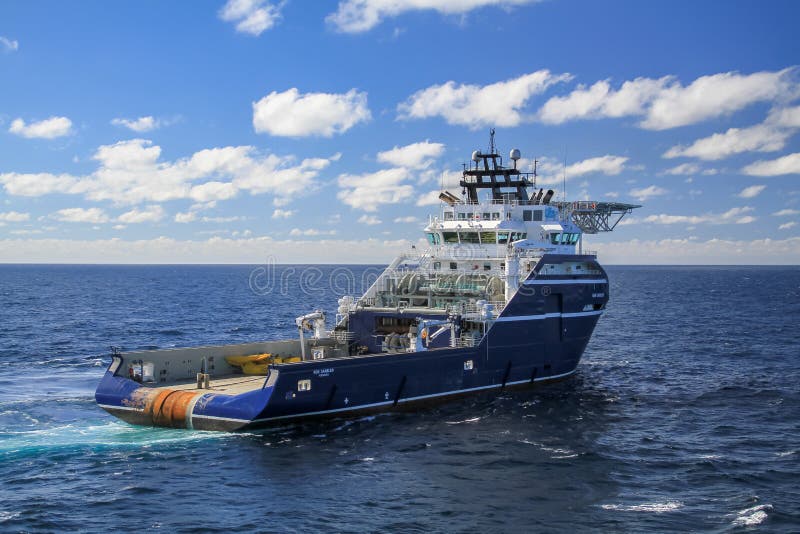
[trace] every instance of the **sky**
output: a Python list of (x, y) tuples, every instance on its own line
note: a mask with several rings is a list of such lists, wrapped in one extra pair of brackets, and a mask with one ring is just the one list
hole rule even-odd
[(420, 240), (428, 216), (438, 214), (440, 186), (457, 193), (460, 171), (474, 149), (487, 150), (492, 127), (500, 153), (521, 149), (523, 171), (537, 159), (540, 185), (566, 190), (566, 198), (641, 204), (613, 233), (586, 236), (585, 247), (599, 252), (601, 262), (611, 264), (800, 264), (800, 42), (796, 35), (800, 2), (724, 1), (345, 0), (326, 2), (250, 0), (187, 2), (32, 2), (0, 2), (0, 263), (385, 263)]

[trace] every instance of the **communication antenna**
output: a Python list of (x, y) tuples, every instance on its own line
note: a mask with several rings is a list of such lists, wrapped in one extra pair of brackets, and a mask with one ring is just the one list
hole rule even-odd
[(495, 134), (495, 129), (491, 127), (490, 132), (490, 154), (494, 154), (495, 152), (495, 144), (494, 140)]
[(566, 203), (566, 176), (567, 154), (567, 148), (565, 144), (564, 153), (563, 171), (562, 176), (562, 200)]

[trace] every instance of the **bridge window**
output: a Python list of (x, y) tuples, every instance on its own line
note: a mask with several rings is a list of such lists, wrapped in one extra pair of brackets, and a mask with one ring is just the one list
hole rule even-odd
[(523, 221), (531, 221), (532, 219), (532, 211), (530, 210), (524, 210), (523, 213)]
[(493, 212), (491, 215), (491, 219), (494, 220), (500, 220), (500, 213), (498, 212)]
[(496, 233), (494, 232), (480, 232), (480, 239), (482, 244), (495, 244), (497, 240)]
[(467, 214), (462, 212), (461, 212), (457, 214), (457, 219), (460, 220), (466, 220), (467, 218)]
[(511, 242), (514, 242), (518, 240), (525, 239), (526, 239), (527, 235), (526, 233), (518, 232), (512, 232), (511, 235)]
[(445, 221), (452, 220), (454, 219), (454, 215), (453, 212), (449, 211), (448, 211), (444, 213), (444, 219)]
[(458, 233), (456, 232), (443, 232), (443, 238), (445, 243), (458, 243)]
[(433, 265), (434, 270), (440, 270), (441, 268), (441, 262), (434, 262)]
[(498, 232), (497, 237), (497, 242), (500, 244), (505, 244), (508, 242), (509, 234), (508, 232)]
[(457, 262), (450, 262), (449, 266), (451, 270), (457, 270)]
[(542, 210), (538, 210), (538, 209), (533, 212), (533, 220), (536, 221), (542, 221), (543, 219), (543, 214)]
[(576, 244), (580, 238), (580, 234), (578, 233), (574, 233), (572, 234), (571, 235), (570, 244)]
[(479, 243), (479, 236), (477, 232), (461, 232), (460, 235), (461, 243)]

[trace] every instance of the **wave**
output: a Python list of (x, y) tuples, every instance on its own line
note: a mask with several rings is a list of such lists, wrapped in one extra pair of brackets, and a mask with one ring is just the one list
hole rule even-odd
[(631, 512), (663, 513), (677, 510), (683, 507), (683, 503), (676, 501), (666, 501), (664, 502), (652, 502), (635, 505), (609, 504), (602, 505), (601, 508), (608, 510)]
[(6, 430), (0, 433), (0, 460), (14, 458), (20, 456), (33, 456), (55, 452), (81, 451), (86, 449), (99, 450), (126, 448), (139, 448), (159, 445), (182, 444), (201, 441), (235, 439), (237, 435), (228, 433), (178, 430), (135, 426), (120, 422), (111, 421), (107, 423), (83, 425), (69, 424), (42, 429), (23, 431), (12, 431)]
[(763, 504), (748, 508), (737, 513), (737, 516), (732, 523), (735, 526), (753, 526), (761, 523), (768, 518), (767, 512), (772, 510), (773, 506), (769, 504)]

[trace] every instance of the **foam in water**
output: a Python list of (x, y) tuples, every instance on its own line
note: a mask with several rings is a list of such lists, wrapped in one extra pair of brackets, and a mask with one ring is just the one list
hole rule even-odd
[(144, 447), (194, 441), (229, 439), (233, 435), (225, 433), (177, 430), (133, 426), (125, 423), (111, 421), (106, 423), (90, 425), (70, 424), (48, 428), (26, 431), (5, 430), (2, 434), (5, 438), (0, 441), (0, 455), (33, 454), (61, 450), (88, 448), (105, 448)]
[(772, 505), (766, 504), (758, 505), (738, 512), (738, 516), (733, 522), (733, 526), (753, 526), (761, 523), (768, 518), (767, 511), (773, 509)]
[(637, 505), (606, 504), (601, 506), (603, 509), (630, 512), (638, 512), (661, 513), (673, 511), (683, 507), (683, 503), (675, 501), (669, 501), (665, 502), (658, 502), (644, 503)]

